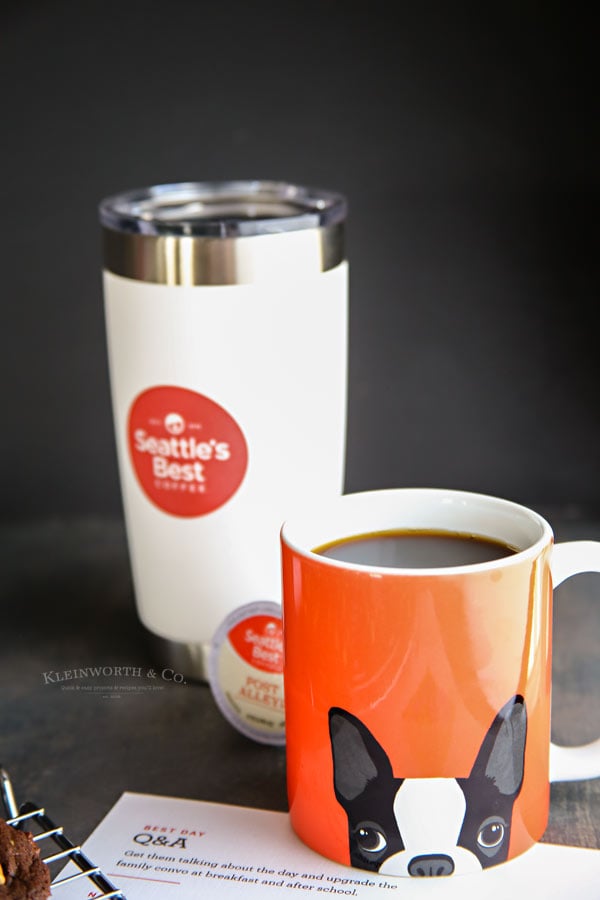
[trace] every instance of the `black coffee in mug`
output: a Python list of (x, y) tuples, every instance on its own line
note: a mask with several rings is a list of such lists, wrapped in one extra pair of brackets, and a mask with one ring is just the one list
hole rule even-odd
[(475, 535), (432, 530), (394, 530), (358, 535), (340, 539), (322, 546), (314, 550), (320, 555), (346, 563), (395, 568), (440, 568), (479, 564), (504, 558), (518, 552), (513, 548), (493, 539)]

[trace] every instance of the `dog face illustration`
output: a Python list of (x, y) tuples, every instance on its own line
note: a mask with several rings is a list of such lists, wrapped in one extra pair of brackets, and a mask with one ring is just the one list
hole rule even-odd
[(522, 785), (527, 724), (526, 708), (523, 697), (516, 695), (500, 711), (490, 726), (468, 777), (446, 778), (409, 778), (395, 777), (387, 754), (365, 725), (348, 711), (335, 707), (328, 712), (333, 763), (335, 796), (348, 816), (350, 861), (352, 866), (391, 875), (442, 876), (479, 871), (507, 859), (513, 805)]

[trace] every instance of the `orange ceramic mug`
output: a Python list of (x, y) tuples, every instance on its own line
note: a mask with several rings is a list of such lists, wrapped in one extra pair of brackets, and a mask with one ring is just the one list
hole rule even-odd
[[(583, 748), (557, 748), (550, 745), (552, 586), (581, 571), (600, 571), (600, 543), (588, 541), (554, 545), (551, 528), (541, 516), (512, 502), (484, 495), (432, 489), (398, 489), (346, 495), (302, 518), (285, 522), (282, 531), (288, 793), (292, 826), (306, 844), (332, 860), (388, 875), (442, 875), (478, 871), (521, 854), (542, 836), (547, 823), (550, 781), (600, 776), (600, 740)], [(376, 544), (399, 543), (408, 555), (401, 564), (369, 560), (368, 543), (345, 539), (373, 535)], [(436, 540), (465, 543), (470, 535), (486, 562), (459, 557), (437, 560)], [(406, 537), (425, 539), (426, 561), (413, 560)], [(352, 543), (359, 562), (322, 556), (323, 546), (343, 555)], [(488, 545), (498, 556), (487, 560)]]

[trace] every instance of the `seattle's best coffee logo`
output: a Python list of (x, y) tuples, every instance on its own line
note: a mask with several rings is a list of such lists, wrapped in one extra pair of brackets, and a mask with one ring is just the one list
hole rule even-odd
[(251, 665), (266, 672), (272, 672), (281, 673), (283, 669), (283, 632), (281, 619), (267, 615), (256, 615), (237, 624), (229, 633), (229, 641), (241, 658)]
[(245, 475), (248, 459), (247, 445), (240, 427), (228, 412), (212, 400), (200, 394), (180, 387), (162, 386), (148, 389), (137, 397), (131, 407), (128, 424), (128, 438), (131, 461), (139, 483), (146, 496), (163, 511), (182, 517), (197, 517), (216, 510), (229, 500), (238, 489)]

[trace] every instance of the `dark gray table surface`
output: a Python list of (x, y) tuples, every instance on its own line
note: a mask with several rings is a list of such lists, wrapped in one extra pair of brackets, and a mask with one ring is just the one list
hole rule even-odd
[[(181, 684), (161, 677), (161, 663), (151, 656), (135, 612), (124, 529), (119, 521), (76, 520), (6, 525), (0, 528), (0, 578), (2, 605), (0, 664), (0, 761), (9, 772), (18, 801), (31, 800), (41, 805), (74, 842), (83, 842), (124, 790), (213, 801), (286, 811), (285, 750), (256, 744), (237, 733), (221, 716), (206, 685), (194, 683)], [(553, 739), (562, 744), (585, 743), (600, 734), (600, 575), (580, 575), (561, 586), (555, 593)], [(544, 841), (600, 848), (600, 779), (596, 780), (552, 785), (550, 818)], [(600, 520), (586, 519), (575, 510), (542, 510), (552, 521), (557, 540), (600, 538)], [(118, 667), (141, 674), (56, 682), (56, 674), (68, 669)]]

